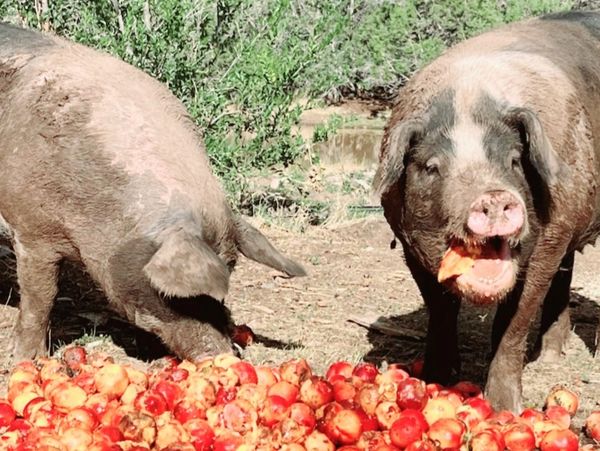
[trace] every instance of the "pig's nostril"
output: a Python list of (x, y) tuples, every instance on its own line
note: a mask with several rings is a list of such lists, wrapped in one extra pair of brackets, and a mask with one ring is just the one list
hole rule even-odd
[(486, 216), (487, 215), (489, 211), (487, 207), (485, 207), (483, 208), (483, 212)]

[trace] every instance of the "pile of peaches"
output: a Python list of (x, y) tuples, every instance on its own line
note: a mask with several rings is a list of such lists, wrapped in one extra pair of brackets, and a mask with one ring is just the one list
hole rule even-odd
[[(564, 387), (555, 387), (548, 396), (543, 410), (527, 408), (518, 416), (506, 411), (494, 411), (475, 384), (463, 381), (449, 388), (417, 379), (418, 366), (391, 365), (382, 370), (369, 363), (353, 364), (341, 361), (332, 364), (323, 376), (316, 375), (304, 359), (289, 360), (278, 367), (256, 366), (231, 355), (222, 355), (195, 362), (168, 359), (152, 370), (144, 371), (117, 362), (102, 352), (86, 353), (85, 348), (74, 346), (64, 350), (60, 358), (47, 358), (17, 363), (9, 376), (7, 398), (0, 401), (0, 450), (83, 450), (87, 451), (190, 450), (239, 451), (243, 450), (322, 451), (344, 450), (395, 451), (463, 450), (467, 451), (524, 450), (559, 450), (596, 449), (593, 444), (580, 445), (577, 433), (571, 430), (571, 419), (578, 407), (578, 396)], [(585, 432), (592, 440), (600, 441), (600, 411), (595, 411), (586, 421)]]

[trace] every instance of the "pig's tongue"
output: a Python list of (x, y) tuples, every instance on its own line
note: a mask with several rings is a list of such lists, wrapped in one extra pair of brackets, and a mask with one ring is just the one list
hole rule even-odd
[(450, 278), (460, 276), (467, 273), (472, 277), (484, 280), (493, 280), (498, 278), (502, 274), (505, 269), (503, 262), (509, 259), (510, 255), (510, 251), (507, 243), (503, 242), (498, 250), (491, 244), (475, 248), (467, 248), (461, 244), (454, 244), (447, 250), (442, 260), (438, 274), (438, 280), (441, 282)]
[(483, 279), (497, 279), (502, 273), (505, 267), (501, 264), (503, 259), (501, 258), (500, 254), (496, 252), (496, 256), (489, 253), (474, 260), (474, 263), (470, 274), (475, 277)]

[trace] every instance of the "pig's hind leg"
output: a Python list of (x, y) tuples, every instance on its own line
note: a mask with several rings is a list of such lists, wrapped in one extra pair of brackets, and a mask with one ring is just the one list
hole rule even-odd
[(574, 251), (564, 257), (557, 272), (552, 281), (551, 285), (543, 303), (541, 321), (540, 331), (536, 348), (540, 350), (539, 360), (547, 362), (554, 362), (559, 359), (564, 349), (569, 335), (570, 327), (570, 316), (568, 307), (570, 298), (570, 289), (572, 277), (574, 261)]
[(46, 245), (26, 244), (15, 241), (14, 249), (17, 263), (17, 273), (20, 295), (19, 313), (15, 329), (13, 358), (17, 361), (46, 355), (46, 339), (50, 313), (58, 290), (58, 280), (60, 256)]

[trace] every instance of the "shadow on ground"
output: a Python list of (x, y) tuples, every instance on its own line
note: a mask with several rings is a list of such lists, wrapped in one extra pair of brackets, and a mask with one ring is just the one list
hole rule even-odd
[[(459, 316), (459, 348), (462, 361), (461, 379), (466, 379), (481, 384), (485, 382), (491, 356), (490, 345), (491, 329), (495, 310), (464, 305)], [(377, 365), (384, 361), (389, 362), (409, 363), (423, 356), (426, 339), (409, 335), (393, 337), (370, 329), (367, 336), (373, 348), (362, 358)], [(570, 299), (571, 327), (574, 332), (583, 342), (590, 353), (595, 353), (595, 337), (600, 315), (599, 303), (580, 294), (574, 288)], [(427, 329), (428, 313), (424, 306), (408, 314), (378, 319), (390, 326), (396, 326), (400, 329), (414, 330), (419, 333), (426, 333)], [(528, 342), (529, 346), (528, 355), (530, 359), (534, 359), (538, 350), (534, 348), (539, 328), (539, 317), (532, 326)]]

